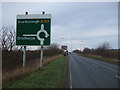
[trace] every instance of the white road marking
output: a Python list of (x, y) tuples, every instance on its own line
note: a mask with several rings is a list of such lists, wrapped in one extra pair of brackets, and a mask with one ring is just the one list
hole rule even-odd
[(116, 75), (115, 76), (115, 77), (120, 79), (120, 77)]
[(72, 88), (72, 80), (71, 73), (71, 69), (70, 60), (69, 62), (69, 66), (70, 78), (70, 88)]
[(98, 66), (94, 64), (92, 64), (93, 66), (97, 68)]

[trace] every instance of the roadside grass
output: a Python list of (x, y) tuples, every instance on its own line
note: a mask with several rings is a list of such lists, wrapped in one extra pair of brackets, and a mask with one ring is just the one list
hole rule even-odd
[[(2, 75), (2, 84), (3, 86), (12, 82), (23, 77), (32, 73), (33, 72), (38, 70), (39, 68), (39, 64), (40, 62), (39, 57), (38, 59), (34, 59), (26, 63), (26, 65), (23, 69), (22, 65), (18, 65), (18, 67), (16, 69), (7, 71), (8, 72), (3, 72)], [(46, 65), (47, 65), (58, 58), (62, 57), (60, 56), (62, 55), (55, 55), (57, 56), (45, 57), (44, 56), (44, 60), (43, 64)]]
[(65, 88), (65, 77), (66, 79), (65, 75), (67, 63), (67, 57), (66, 57), (63, 56), (59, 58), (53, 61), (49, 64), (46, 67), (45, 65), (43, 71), (38, 70), (33, 72), (28, 76), (26, 76), (9, 84), (2, 87), (5, 88)]
[(120, 65), (120, 60), (117, 59), (107, 58), (101, 56), (95, 55), (87, 55), (81, 54), (79, 55), (83, 56), (97, 60), (99, 60), (105, 62), (112, 63), (110, 64)]

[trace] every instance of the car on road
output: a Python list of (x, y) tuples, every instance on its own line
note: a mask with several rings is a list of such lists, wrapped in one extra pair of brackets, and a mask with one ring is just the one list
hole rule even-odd
[(68, 55), (68, 50), (64, 50), (63, 55), (66, 56)]

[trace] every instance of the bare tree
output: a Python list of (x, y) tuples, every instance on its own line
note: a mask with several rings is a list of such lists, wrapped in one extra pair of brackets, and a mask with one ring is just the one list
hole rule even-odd
[(111, 48), (109, 43), (107, 42), (102, 42), (104, 43), (100, 44), (96, 50), (96, 54), (98, 55), (105, 56), (105, 57), (109, 55), (108, 54), (110, 49)]
[(10, 29), (8, 37), (9, 46), (8, 46), (10, 51), (12, 51), (14, 46), (15, 46), (15, 37), (16, 39), (15, 35), (16, 37), (15, 33), (16, 35), (15, 30), (13, 27), (13, 25)]
[(2, 50), (2, 29), (0, 27), (0, 50)]
[(2, 31), (2, 50), (7, 50), (8, 49), (7, 44), (7, 40), (8, 42), (7, 37), (7, 28), (3, 27), (1, 31)]
[(108, 42), (104, 42), (97, 47), (104, 50), (107, 50), (111, 48), (109, 43)]
[(59, 45), (55, 43), (51, 44), (48, 48), (49, 49), (59, 49)]
[(2, 31), (2, 41), (1, 39), (2, 43), (1, 41), (2, 45), (2, 49), (5, 50), (11, 50), (9, 51), (13, 50), (13, 49), (15, 46), (15, 38), (16, 34), (15, 36), (15, 30), (13, 26), (9, 27), (3, 27), (1, 31)]

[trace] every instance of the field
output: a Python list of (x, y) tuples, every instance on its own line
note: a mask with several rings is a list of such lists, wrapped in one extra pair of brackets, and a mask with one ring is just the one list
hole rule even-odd
[(62, 56), (58, 58), (53, 61), (47, 65), (45, 66), (44, 67), (43, 71), (40, 71), (39, 69), (26, 76), (19, 79), (7, 85), (4, 85), (3, 88), (64, 88), (65, 86), (65, 77), (66, 79), (65, 75), (66, 71), (67, 57), (64, 57)]

